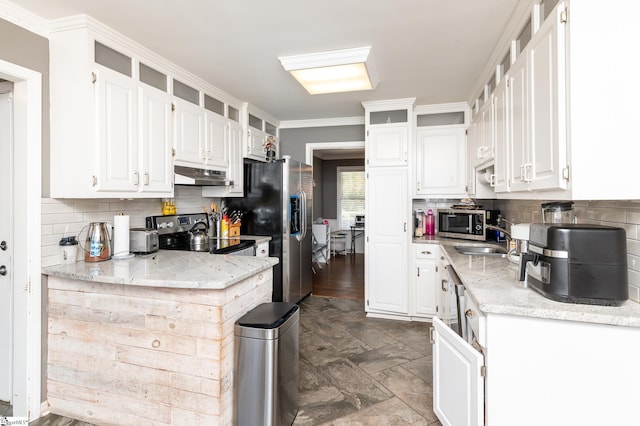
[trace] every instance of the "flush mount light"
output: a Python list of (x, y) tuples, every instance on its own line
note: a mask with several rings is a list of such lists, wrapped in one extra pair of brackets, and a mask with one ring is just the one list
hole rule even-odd
[(290, 72), (310, 94), (317, 94), (367, 90), (373, 90), (377, 85), (377, 75), (370, 46), (364, 47), (282, 57), (278, 58), (285, 70)]

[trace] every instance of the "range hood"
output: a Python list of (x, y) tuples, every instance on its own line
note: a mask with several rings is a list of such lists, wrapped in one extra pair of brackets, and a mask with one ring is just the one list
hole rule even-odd
[(185, 185), (208, 186), (227, 186), (234, 185), (232, 181), (228, 180), (224, 171), (208, 170), (196, 168), (180, 166), (175, 166), (174, 170), (175, 174), (174, 179), (174, 184)]

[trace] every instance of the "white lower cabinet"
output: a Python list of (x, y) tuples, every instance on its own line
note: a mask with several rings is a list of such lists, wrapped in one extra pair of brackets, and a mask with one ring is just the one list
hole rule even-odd
[(256, 250), (256, 256), (259, 257), (268, 257), (269, 255), (269, 241), (265, 241), (258, 244), (257, 243)]
[(408, 249), (410, 245), (408, 181), (408, 169), (404, 168), (368, 168), (366, 186), (366, 211), (367, 227), (365, 235), (365, 294), (366, 302), (365, 309), (368, 314), (387, 315), (401, 315), (406, 316), (409, 312), (408, 296), (409, 292), (409, 275)]
[(475, 426), (484, 425), (484, 379), (481, 371), (484, 364), (484, 358), (481, 352), (476, 350), (439, 319), (434, 316), (433, 321), (433, 411), (444, 426)]
[[(433, 409), (443, 425), (460, 426), (476, 425), (501, 426), (577, 425), (598, 426), (605, 424), (620, 426), (638, 425), (637, 402), (640, 398), (640, 374), (635, 357), (629, 355), (640, 353), (640, 328), (572, 321), (488, 313), (478, 316), (483, 322), (475, 338), (482, 349), (482, 353), (461, 338), (437, 317), (433, 319)], [(467, 308), (478, 310), (467, 303)]]
[(431, 318), (437, 314), (438, 306), (438, 285), (440, 273), (439, 259), (440, 247), (435, 244), (413, 244), (414, 262), (414, 275), (412, 283), (410, 310), (410, 315), (420, 318)]

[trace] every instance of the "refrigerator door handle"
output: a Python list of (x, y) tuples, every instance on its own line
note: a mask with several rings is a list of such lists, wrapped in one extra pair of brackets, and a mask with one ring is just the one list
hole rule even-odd
[(296, 237), (298, 241), (302, 241), (306, 237), (307, 229), (307, 219), (306, 214), (307, 202), (307, 198), (306, 194), (303, 189), (300, 188), (298, 191), (300, 196), (300, 200), (302, 201), (301, 206), (300, 216), (301, 230)]

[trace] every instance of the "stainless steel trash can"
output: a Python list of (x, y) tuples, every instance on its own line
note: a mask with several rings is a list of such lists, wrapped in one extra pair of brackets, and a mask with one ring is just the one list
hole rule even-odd
[(235, 423), (239, 426), (280, 426), (292, 424), (298, 411), (299, 340), (299, 306), (285, 302), (262, 303), (235, 322), (234, 405)]

